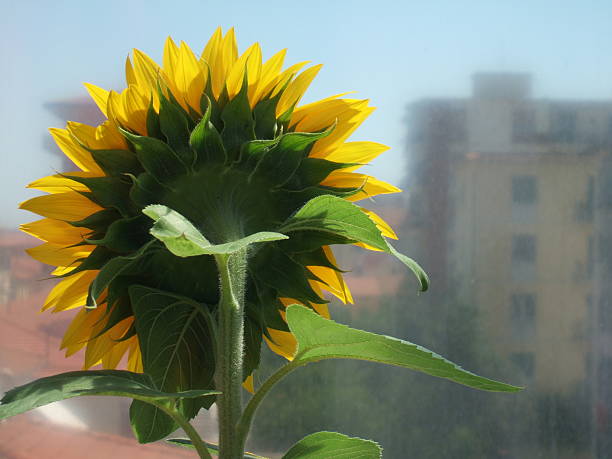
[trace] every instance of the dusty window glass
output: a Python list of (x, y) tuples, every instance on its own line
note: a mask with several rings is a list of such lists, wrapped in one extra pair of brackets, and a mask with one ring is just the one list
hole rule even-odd
[[(38, 193), (23, 187), (33, 179), (77, 168), (62, 159), (45, 129), (73, 120), (94, 126), (105, 118), (79, 86), (83, 80), (113, 90), (124, 88), (115, 59), (134, 47), (156, 51), (168, 35), (193, 45), (231, 17), (243, 44), (259, 39), (265, 58), (273, 49), (288, 47), (287, 63), (307, 59), (324, 64), (314, 93), (306, 93), (303, 104), (346, 90), (357, 91), (351, 98), (368, 98), (377, 109), (349, 141), (375, 140), (392, 148), (366, 172), (400, 187), (406, 192), (359, 201), (364, 207), (373, 209), (398, 232), (397, 249), (417, 259), (431, 276), (431, 291), (419, 295), (411, 275), (384, 254), (346, 246), (337, 253), (337, 264), (345, 273), (355, 304), (344, 305), (330, 297), (331, 316), (339, 322), (419, 343), (481, 375), (526, 386), (519, 395), (480, 393), (448, 382), (366, 362), (331, 361), (310, 365), (294, 373), (262, 404), (248, 449), (275, 458), (301, 437), (323, 428), (378, 441), (389, 459), (536, 458), (612, 458), (612, 61), (610, 51), (610, 2), (531, 2), (528, 8), (500, 2), (345, 2), (269, 4), (258, 2), (210, 3), (159, 2), (154, 8), (142, 8), (142, 3), (109, 0), (102, 9), (96, 2), (5, 2), (0, 8), (0, 25), (7, 38), (0, 52), (3, 58), (0, 150), (3, 154), (0, 232), (0, 391), (48, 374), (81, 369), (83, 355), (63, 356), (62, 335), (77, 310), (54, 314), (37, 314), (53, 284), (50, 268), (28, 257), (23, 251), (42, 242), (17, 232), (18, 225), (37, 218), (16, 209), (18, 203)], [(132, 439), (126, 403), (118, 399), (65, 402), (5, 421), (0, 428), (0, 456), (32, 458), (61, 457), (193, 457), (192, 453), (162, 444), (142, 448)], [(263, 368), (256, 381), (281, 362), (263, 347)], [(200, 429), (214, 438), (214, 410), (197, 421)]]

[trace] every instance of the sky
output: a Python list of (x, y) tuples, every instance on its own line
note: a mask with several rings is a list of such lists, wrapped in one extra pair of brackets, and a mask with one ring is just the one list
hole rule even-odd
[(0, 46), (2, 99), (0, 109), (2, 167), (0, 171), (0, 227), (11, 228), (37, 217), (17, 208), (18, 203), (40, 193), (23, 187), (32, 180), (56, 172), (60, 161), (45, 149), (47, 127), (63, 127), (65, 122), (46, 110), (44, 103), (86, 96), (83, 81), (114, 89), (123, 89), (125, 58), (133, 47), (143, 50), (159, 62), (166, 36), (185, 41), (198, 53), (217, 26), (236, 28), (240, 52), (256, 41), (261, 44), (265, 59), (284, 47), (288, 49), (286, 64), (307, 60), (324, 65), (302, 102), (308, 102), (346, 91), (356, 91), (356, 97), (369, 98), (377, 110), (354, 135), (351, 140), (373, 140), (393, 147), (369, 166), (367, 173), (392, 183), (400, 183), (406, 171), (407, 104), (428, 97), (468, 97), (471, 91), (471, 75), (478, 71), (530, 72), (534, 77), (534, 97), (574, 99), (612, 99), (612, 1), (384, 1), (337, 0), (300, 2), (254, 1), (179, 1), (107, 0), (103, 2), (0, 0)]

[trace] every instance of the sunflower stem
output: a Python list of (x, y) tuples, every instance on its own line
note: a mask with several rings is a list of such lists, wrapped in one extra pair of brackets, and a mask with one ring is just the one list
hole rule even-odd
[(217, 255), (216, 260), (219, 271), (220, 281), (219, 324), (218, 332), (216, 387), (221, 393), (217, 398), (219, 430), (219, 459), (241, 459), (243, 455), (243, 447), (237, 436), (237, 425), (242, 413), (243, 350), (244, 318), (244, 295), (246, 276), (246, 249), (227, 255)]
[(155, 405), (175, 420), (184, 431), (191, 441), (194, 448), (201, 459), (212, 459), (212, 457), (208, 450), (207, 446), (195, 428), (179, 413), (175, 410), (169, 408), (163, 404), (160, 403)]

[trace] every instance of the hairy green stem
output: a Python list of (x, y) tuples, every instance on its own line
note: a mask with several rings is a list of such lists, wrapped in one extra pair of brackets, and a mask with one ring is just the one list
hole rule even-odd
[(241, 459), (243, 455), (243, 448), (238, 440), (236, 428), (242, 412), (243, 351), (244, 317), (244, 294), (246, 275), (246, 249), (229, 255), (217, 255), (216, 259), (220, 277), (220, 299), (218, 317), (219, 323), (217, 353), (217, 369), (215, 377), (216, 389), (222, 393), (217, 396), (217, 402), (219, 422), (219, 459)]

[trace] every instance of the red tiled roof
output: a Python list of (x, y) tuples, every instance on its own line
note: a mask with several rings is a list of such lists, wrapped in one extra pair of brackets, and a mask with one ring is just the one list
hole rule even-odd
[(345, 277), (348, 285), (352, 293), (355, 298), (374, 296), (384, 296), (395, 295), (399, 289), (404, 278), (404, 276), (400, 274), (396, 275), (378, 276), (361, 276), (350, 274), (346, 274)]
[(21, 247), (26, 248), (34, 246), (41, 242), (37, 239), (31, 236), (16, 230), (0, 230), (0, 247)]
[(58, 426), (41, 420), (32, 415), (24, 414), (12, 418), (6, 422), (0, 423), (0, 457), (4, 459), (45, 459), (49, 458), (74, 459), (100, 459), (117, 458), (144, 459), (193, 458), (195, 452), (161, 443), (157, 443), (142, 445), (138, 444), (136, 440), (122, 436)]

